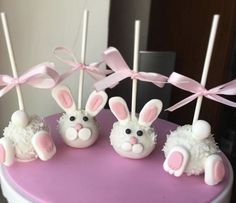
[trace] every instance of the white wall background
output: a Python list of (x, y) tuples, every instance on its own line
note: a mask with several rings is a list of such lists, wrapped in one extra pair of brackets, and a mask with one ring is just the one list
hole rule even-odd
[[(109, 0), (42, 0), (38, 1), (26, 0), (0, 0), (0, 11), (6, 12), (17, 66), (19, 75), (32, 66), (45, 61), (50, 61), (55, 62), (57, 68), (60, 73), (65, 70), (67, 66), (58, 61), (52, 54), (53, 49), (60, 45), (71, 48), (78, 57), (80, 56), (81, 42), (80, 44), (81, 36), (83, 9), (88, 9), (90, 13), (89, 17), (88, 36), (86, 63), (94, 62), (99, 60), (102, 52), (107, 46), (108, 25), (109, 5)], [(51, 97), (50, 90), (42, 90), (24, 86), (22, 89), (26, 109), (29, 114), (37, 114), (41, 116), (45, 116), (62, 111)], [(12, 91), (0, 98), (0, 136), (4, 127), (8, 124), (11, 114), (18, 109), (16, 90)], [(8, 74), (12, 76), (3, 33), (2, 26), (0, 26), (0, 74)], [(70, 85), (77, 104), (77, 88), (79, 73), (77, 72), (63, 83)], [(86, 76), (85, 79), (85, 88), (83, 104), (84, 105), (89, 94), (92, 90), (93, 80)]]

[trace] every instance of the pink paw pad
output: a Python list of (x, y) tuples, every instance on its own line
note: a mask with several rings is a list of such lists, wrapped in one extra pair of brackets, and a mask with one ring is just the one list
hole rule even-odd
[(176, 151), (174, 152), (170, 155), (170, 156), (168, 160), (168, 164), (171, 169), (173, 170), (177, 170), (181, 168), (183, 162), (183, 158), (184, 158), (182, 154), (182, 153)]
[(39, 136), (37, 140), (37, 142), (39, 146), (39, 148), (40, 148), (44, 151), (49, 152), (53, 150), (53, 147), (54, 145), (50, 136), (46, 134)]
[(215, 165), (214, 170), (215, 174), (215, 178), (218, 183), (219, 180), (219, 182), (224, 178), (225, 174), (225, 168), (223, 162), (224, 161), (218, 161)]
[(0, 144), (0, 163), (4, 163), (5, 161), (5, 150), (2, 144)]

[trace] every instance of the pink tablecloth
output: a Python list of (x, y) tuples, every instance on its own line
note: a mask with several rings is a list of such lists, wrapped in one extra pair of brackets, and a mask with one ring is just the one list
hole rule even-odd
[(8, 181), (15, 189), (34, 202), (53, 203), (145, 203), (172, 203), (194, 202), (196, 203), (209, 202), (217, 197), (229, 183), (229, 161), (225, 159), (227, 167), (227, 175), (223, 182), (216, 186), (209, 186), (204, 183), (203, 176), (183, 176), (179, 178), (174, 177), (163, 171), (162, 166), (164, 159), (164, 155), (161, 150), (166, 138), (166, 134), (171, 130), (175, 129), (176, 125), (163, 120), (157, 120), (154, 126), (159, 135), (157, 147), (153, 153), (148, 158), (140, 160), (132, 160), (123, 158), (117, 155), (113, 150), (109, 141), (109, 134), (115, 119), (108, 110), (105, 110), (96, 118), (101, 125), (101, 131), (99, 140), (92, 147), (85, 149), (76, 149), (66, 146), (62, 141), (56, 129), (56, 121), (60, 115), (51, 116), (45, 119), (49, 125), (57, 146), (57, 152), (53, 159), (47, 162), (38, 160), (28, 163), (17, 163), (8, 168), (4, 168), (4, 172)]

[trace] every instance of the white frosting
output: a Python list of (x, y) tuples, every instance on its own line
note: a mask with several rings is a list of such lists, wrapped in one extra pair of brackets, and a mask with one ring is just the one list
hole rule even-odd
[[(204, 139), (196, 139), (196, 135), (195, 133), (193, 137), (192, 126), (190, 125), (186, 125), (179, 127), (174, 131), (167, 135), (167, 140), (164, 146), (163, 150), (166, 158), (172, 148), (177, 146), (182, 147), (188, 151), (190, 155), (189, 157), (189, 161), (186, 168), (184, 172), (188, 175), (198, 175), (204, 172), (204, 165), (206, 158), (215, 153), (219, 152), (219, 149), (214, 139), (212, 134), (208, 134), (208, 137)], [(205, 134), (204, 137), (206, 137)]]
[[(138, 159), (143, 158), (149, 155), (153, 150), (155, 148), (157, 135), (155, 133), (154, 128), (150, 127), (143, 126), (139, 124), (135, 121), (130, 121), (126, 123), (128, 124), (122, 124), (119, 122), (115, 122), (111, 131), (110, 138), (111, 144), (115, 150), (118, 154), (124, 157), (135, 159)], [(133, 144), (130, 143), (130, 139), (131, 137), (135, 137), (137, 139), (137, 143)], [(138, 136), (137, 133), (138, 130), (142, 130), (143, 134), (142, 136)], [(132, 133), (128, 134), (126, 133), (126, 129), (130, 129)]]
[(12, 143), (13, 146), (15, 150), (16, 158), (20, 160), (31, 160), (36, 158), (37, 157), (37, 153), (36, 153), (31, 141), (32, 141), (32, 137), (38, 132), (42, 130), (47, 131), (47, 127), (43, 120), (39, 117), (39, 116), (35, 115), (29, 118), (29, 124), (25, 127), (23, 128), (19, 126), (14, 124), (10, 121), (8, 126), (4, 130), (4, 137), (8, 138)]
[[(59, 125), (59, 132), (61, 135), (63, 139), (66, 144), (72, 147), (81, 148), (89, 147), (90, 146), (97, 140), (99, 133), (99, 128), (97, 123), (94, 117), (91, 117), (89, 114), (82, 110), (83, 111), (76, 111), (66, 114), (65, 112), (62, 116), (58, 121)], [(82, 128), (78, 130), (76, 130), (76, 125), (79, 125), (78, 124), (82, 126)], [(69, 117), (75, 117), (75, 120), (71, 121)], [(89, 119), (86, 121), (84, 121), (83, 118), (85, 116)]]

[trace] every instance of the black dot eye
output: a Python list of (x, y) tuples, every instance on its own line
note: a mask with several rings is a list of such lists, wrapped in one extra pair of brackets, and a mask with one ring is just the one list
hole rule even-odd
[(137, 134), (138, 136), (142, 136), (143, 135), (143, 131), (139, 130), (138, 129)]
[(131, 132), (131, 130), (129, 128), (125, 130), (126, 134), (130, 134)]
[(71, 116), (69, 119), (71, 120), (69, 121), (74, 121), (76, 119), (75, 116)]
[(83, 119), (84, 121), (88, 121), (88, 117), (86, 116), (84, 116)]

